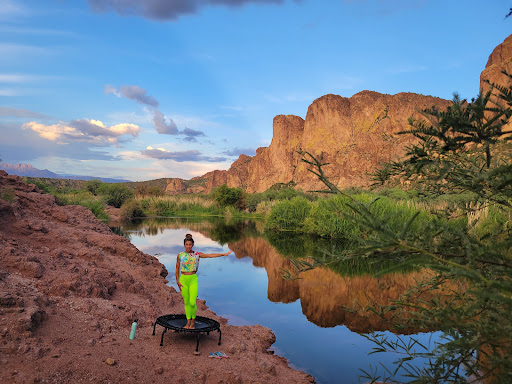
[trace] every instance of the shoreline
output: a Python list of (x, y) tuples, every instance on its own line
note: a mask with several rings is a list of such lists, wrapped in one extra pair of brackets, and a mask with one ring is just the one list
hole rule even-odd
[[(271, 330), (261, 326), (231, 326), (206, 306), (204, 300), (198, 300), (198, 315), (213, 318), (221, 323), (222, 345), (217, 346), (217, 332), (201, 336), (199, 357), (194, 355), (197, 336), (171, 332), (165, 334), (164, 346), (160, 347), (161, 327), (157, 327), (157, 334), (153, 336), (153, 324), (157, 317), (166, 314), (183, 312), (181, 294), (167, 284), (167, 271), (157, 258), (141, 252), (126, 239), (113, 233), (106, 224), (96, 219), (88, 209), (78, 206), (58, 206), (53, 196), (42, 193), (36, 186), (23, 183), (19, 178), (0, 171), (0, 197), (10, 190), (9, 199), (0, 199), (0, 352), (0, 381), (8, 383), (115, 382), (160, 383), (257, 383), (261, 382), (304, 383), (314, 382), (313, 376), (290, 368), (288, 360), (268, 350), (276, 339)], [(221, 350), (229, 355), (230, 359), (211, 359), (207, 354)], [(137, 318), (139, 322), (134, 341), (128, 338), (132, 321)]]

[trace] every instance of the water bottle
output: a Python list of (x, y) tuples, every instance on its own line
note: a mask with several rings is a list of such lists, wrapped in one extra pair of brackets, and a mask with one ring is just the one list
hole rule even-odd
[(135, 338), (135, 335), (137, 324), (138, 319), (136, 319), (132, 324), (129, 339), (132, 340)]

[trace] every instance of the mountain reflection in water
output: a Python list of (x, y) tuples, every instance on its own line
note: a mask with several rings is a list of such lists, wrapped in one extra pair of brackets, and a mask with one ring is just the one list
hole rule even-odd
[[(196, 249), (205, 252), (219, 252), (230, 249), (235, 252), (226, 258), (204, 259), (199, 270), (200, 288), (199, 298), (206, 299), (208, 306), (219, 315), (228, 318), (231, 324), (260, 324), (271, 328), (276, 336), (276, 343), (270, 348), (288, 359), (292, 365), (313, 375), (319, 383), (360, 383), (361, 369), (368, 369), (370, 363), (374, 368), (381, 363), (389, 369), (398, 356), (390, 353), (367, 355), (376, 346), (359, 334), (382, 330), (390, 340), (396, 340), (392, 326), (379, 316), (366, 317), (348, 309), (355, 306), (384, 305), (397, 298), (428, 272), (422, 271), (406, 271), (376, 278), (371, 275), (390, 266), (385, 260), (377, 265), (364, 260), (353, 260), (303, 272), (298, 280), (283, 280), (283, 270), (294, 271), (291, 259), (312, 256), (320, 258), (343, 247), (341, 243), (307, 237), (285, 237), (264, 233), (262, 222), (248, 221), (227, 222), (222, 219), (209, 219), (174, 218), (169, 219), (148, 219), (138, 223), (129, 223), (113, 230), (129, 239), (142, 251), (159, 257), (169, 270), (168, 282), (175, 287), (174, 270), (176, 254), (182, 250), (184, 234), (190, 231), (196, 240)], [(413, 336), (425, 345), (438, 340), (440, 334), (422, 333)], [(400, 330), (400, 334), (411, 334), (418, 330)]]
[(377, 317), (366, 318), (345, 309), (345, 307), (353, 307), (355, 302), (364, 307), (369, 304), (376, 305), (385, 305), (396, 299), (425, 272), (415, 272), (404, 274), (392, 274), (383, 276), (378, 279), (368, 275), (356, 276), (342, 276), (325, 267), (321, 267), (301, 273), (301, 279), (291, 280), (282, 279), (283, 270), (293, 270), (293, 266), (289, 259), (284, 257), (262, 237), (257, 238), (246, 238), (234, 243), (228, 243), (229, 248), (233, 250), (237, 258), (251, 257), (255, 266), (264, 267), (268, 277), (268, 299), (273, 302), (289, 303), (300, 299), (303, 313), (308, 320), (321, 327), (333, 327), (337, 325), (344, 324), (352, 331), (361, 333), (374, 331), (389, 330), (389, 324)]

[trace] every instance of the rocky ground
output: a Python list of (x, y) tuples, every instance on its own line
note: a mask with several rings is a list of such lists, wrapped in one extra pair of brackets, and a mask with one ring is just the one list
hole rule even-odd
[[(58, 206), (53, 196), (42, 193), (36, 186), (22, 183), (20, 179), (0, 171), (0, 383), (83, 383), (262, 383), (267, 382), (291, 383), (312, 382), (312, 376), (289, 368), (286, 360), (270, 353), (268, 349), (275, 339), (270, 329), (259, 326), (232, 326), (207, 308), (203, 300), (198, 303), (198, 315), (211, 317), (221, 323), (223, 344), (219, 347), (217, 332), (201, 338), (199, 357), (194, 354), (196, 336), (168, 331), (160, 348), (160, 332), (152, 337), (153, 323), (159, 315), (183, 312), (181, 295), (166, 284), (167, 269), (154, 257), (140, 252), (127, 239), (113, 234), (107, 225), (97, 220), (88, 209), (78, 206)], [(211, 359), (207, 354), (220, 350), (229, 353), (230, 359)], [(134, 318), (139, 320), (135, 340), (129, 340), (130, 327)]]

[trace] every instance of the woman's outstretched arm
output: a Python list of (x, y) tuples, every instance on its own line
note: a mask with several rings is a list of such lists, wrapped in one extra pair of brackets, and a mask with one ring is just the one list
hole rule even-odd
[(233, 252), (231, 251), (230, 251), (226, 253), (211, 254), (207, 254), (200, 252), (199, 253), (200, 257), (203, 258), (213, 258), (217, 257), (226, 256)]

